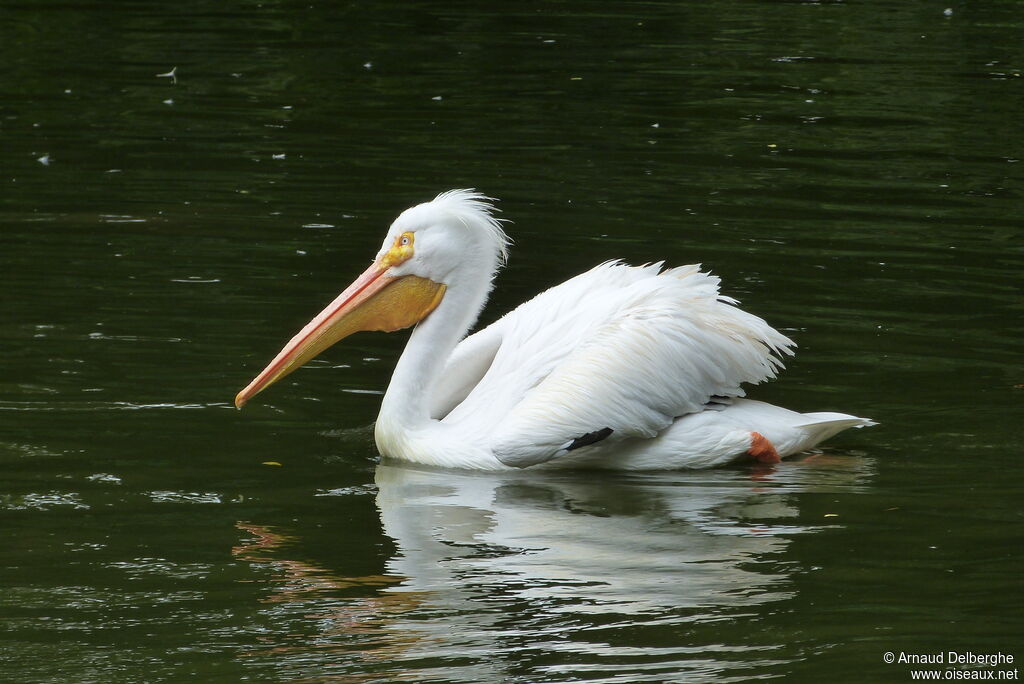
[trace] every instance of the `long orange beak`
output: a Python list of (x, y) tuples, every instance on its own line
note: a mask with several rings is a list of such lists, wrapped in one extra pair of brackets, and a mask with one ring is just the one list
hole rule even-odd
[(235, 397), (235, 407), (240, 408), (259, 392), (315, 357), (332, 345), (355, 332), (365, 330), (394, 331), (414, 325), (433, 311), (443, 298), (445, 286), (428, 279), (412, 276), (393, 277), (387, 274), (388, 269), (378, 259), (334, 300), (297, 333), (259, 375)]

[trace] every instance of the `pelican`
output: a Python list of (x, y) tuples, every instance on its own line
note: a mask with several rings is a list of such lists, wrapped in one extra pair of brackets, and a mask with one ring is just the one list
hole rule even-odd
[(394, 331), (415, 325), (387, 388), (375, 426), (375, 443), (384, 458), (448, 468), (502, 470), (529, 468), (589, 468), (647, 470), (710, 467), (745, 458), (770, 463), (808, 449), (844, 429), (874, 424), (870, 420), (840, 413), (799, 413), (744, 397), (743, 385), (773, 379), (796, 344), (758, 317), (737, 308), (737, 301), (719, 293), (719, 279), (696, 265), (666, 268), (660, 263), (633, 267), (617, 261), (604, 263), (534, 297), (489, 326), (467, 337), (486, 301), (496, 272), (505, 263), (510, 242), (494, 212), (493, 199), (468, 188), (445, 192), (398, 215), (370, 267), (297, 333), (234, 401), (237, 407), (348, 335), (363, 330)]

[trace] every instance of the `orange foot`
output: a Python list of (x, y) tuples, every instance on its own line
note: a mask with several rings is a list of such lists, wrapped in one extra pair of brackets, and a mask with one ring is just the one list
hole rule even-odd
[(775, 464), (781, 462), (781, 458), (771, 441), (761, 434), (757, 432), (751, 432), (751, 445), (747, 452), (751, 456), (756, 460), (762, 463), (769, 464)]

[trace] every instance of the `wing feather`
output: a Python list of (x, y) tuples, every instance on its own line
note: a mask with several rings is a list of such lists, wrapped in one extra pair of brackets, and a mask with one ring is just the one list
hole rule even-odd
[[(481, 427), (495, 455), (507, 465), (526, 466), (544, 462), (562, 453), (566, 444), (601, 429), (610, 428), (609, 442), (630, 437), (654, 437), (678, 416), (702, 410), (712, 396), (743, 396), (742, 383), (757, 383), (773, 377), (782, 365), (779, 355), (792, 353), (793, 342), (760, 319), (734, 306), (736, 301), (718, 294), (719, 279), (694, 265), (661, 271), (661, 264), (634, 267), (610, 261), (539, 295), (483, 331), (490, 344), (501, 340), (484, 375), (444, 420), (452, 422), (464, 421)], [(483, 345), (472, 341), (479, 333), (462, 344)]]
[(448, 361), (431, 398), (431, 416), (436, 419), (442, 419), (467, 398), (470, 393), (479, 383), (491, 365), (502, 341), (500, 326), (492, 325), (466, 338), (456, 347)]

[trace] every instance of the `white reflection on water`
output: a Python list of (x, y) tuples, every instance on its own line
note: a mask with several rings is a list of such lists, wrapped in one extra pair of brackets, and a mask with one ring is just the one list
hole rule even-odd
[[(870, 476), (871, 461), (854, 457), (819, 456), (773, 468), (609, 476), (605, 473), (472, 473), (426, 470), (383, 464), (376, 469), (377, 505), (384, 532), (397, 546), (382, 575), (348, 578), (309, 562), (280, 556), (291, 542), (279, 532), (243, 523), (238, 526), (256, 537), (236, 548), (236, 556), (280, 573), (279, 586), (264, 599), (280, 620), (300, 613), (318, 626), (301, 639), (270, 640), (266, 649), (245, 654), (270, 658), (281, 670), (304, 681), (621, 681), (628, 675), (630, 681), (699, 681), (746, 676), (793, 657), (779, 636), (757, 629), (758, 616), (796, 593), (792, 573), (809, 571), (785, 554), (794, 536), (824, 531), (834, 520), (801, 517), (799, 493), (853, 492)], [(359, 585), (358, 596), (345, 595)]]
[[(823, 529), (799, 522), (796, 492), (854, 488), (867, 474), (868, 464), (861, 459), (823, 457), (770, 470), (669, 473), (625, 478), (596, 474), (513, 473), (491, 474), (436, 472), (382, 464), (376, 471), (377, 501), (385, 533), (396, 542), (397, 552), (387, 565), (387, 574), (404, 578), (386, 592), (413, 592), (421, 601), (416, 611), (391, 629), (420, 636), (402, 653), (406, 659), (443, 658), (465, 662), (466, 653), (493, 654), (507, 649), (511, 639), (527, 652), (561, 652), (559, 659), (574, 665), (541, 664), (534, 675), (555, 677), (594, 668), (594, 679), (612, 679), (642, 669), (636, 659), (651, 660), (652, 676), (663, 677), (666, 670), (695, 676), (778, 661), (780, 644), (766, 640), (737, 644), (694, 645), (682, 639), (663, 642), (667, 632), (681, 634), (688, 625), (749, 615), (750, 608), (792, 597), (791, 566), (778, 561), (794, 536)], [(484, 656), (476, 663), (447, 670), (445, 676), (461, 682), (506, 676), (513, 663)], [(660, 630), (661, 636), (644, 645), (643, 628)], [(740, 661), (735, 651), (749, 651)]]
[(447, 606), (473, 602), (476, 594), (464, 591), (467, 580), (492, 584), (504, 597), (537, 600), (552, 612), (634, 614), (663, 612), (669, 608), (759, 603), (789, 596), (780, 575), (740, 566), (741, 562), (781, 550), (789, 541), (778, 534), (808, 531), (796, 524), (758, 523), (756, 527), (740, 525), (740, 519), (784, 521), (797, 515), (785, 497), (741, 487), (713, 484), (691, 486), (668, 475), (668, 482), (652, 480), (606, 481), (599, 474), (585, 479), (557, 480), (527, 472), (518, 477), (441, 473), (381, 465), (377, 470), (378, 502), (385, 532), (397, 542), (400, 552), (389, 564), (389, 573), (406, 577), (402, 589), (443, 593)]

